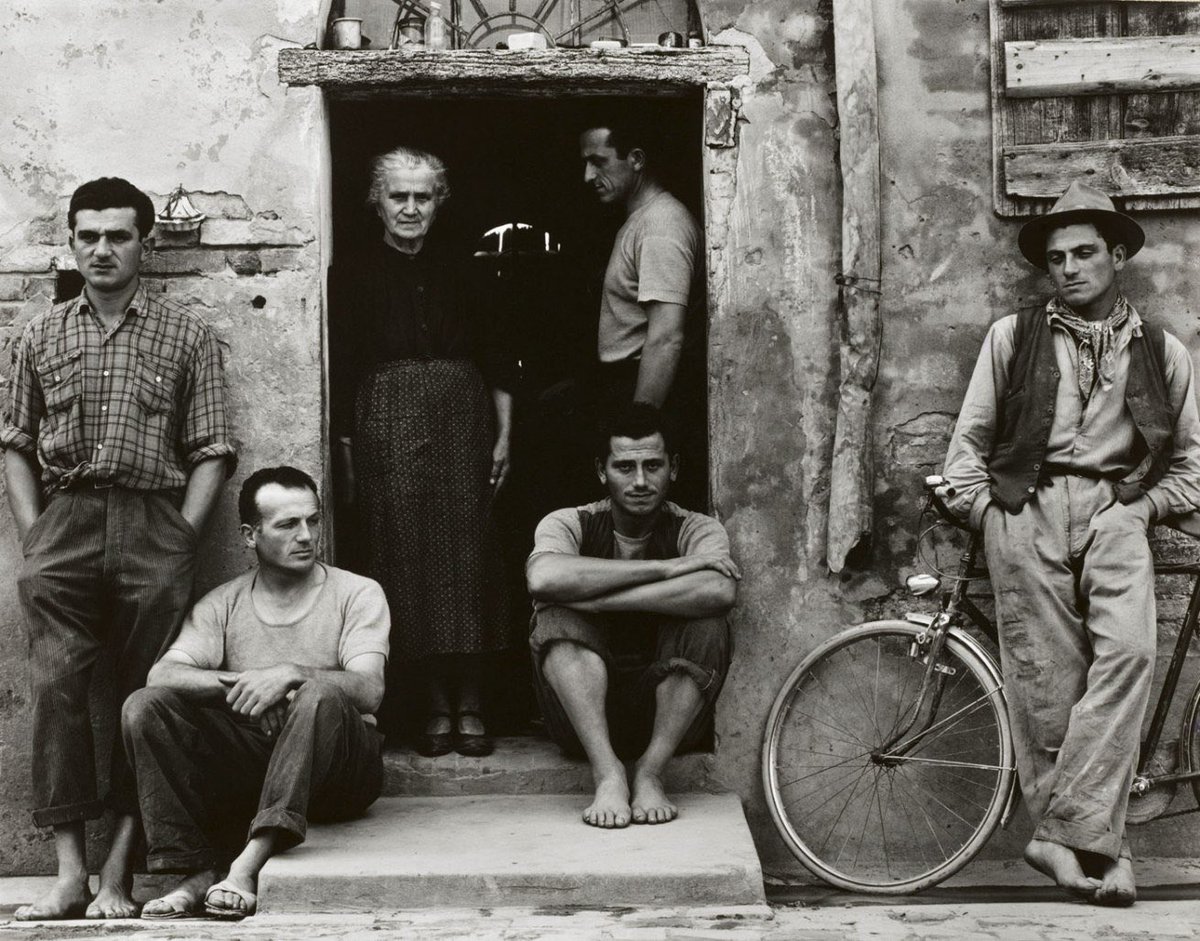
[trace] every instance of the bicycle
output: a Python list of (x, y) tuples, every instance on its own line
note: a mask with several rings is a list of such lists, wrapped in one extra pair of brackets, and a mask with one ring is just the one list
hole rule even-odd
[[(808, 870), (829, 884), (851, 891), (893, 895), (914, 893), (933, 886), (962, 869), (981, 849), (998, 825), (1008, 827), (1019, 795), (1001, 670), (991, 648), (998, 644), (997, 629), (968, 595), (969, 585), (987, 574), (977, 563), (983, 538), (973, 533), (953, 575), (910, 575), (906, 587), (915, 598), (933, 595), (948, 580), (937, 614), (907, 614), (901, 619), (872, 621), (849, 628), (821, 643), (787, 677), (768, 715), (761, 768), (769, 811), (786, 846)], [(1128, 822), (1135, 823), (1200, 810), (1200, 683), (1193, 691), (1184, 712), (1179, 742), (1162, 742), (1162, 733), (1200, 613), (1200, 561), (1155, 563), (1155, 573), (1193, 576), (1190, 599), (1132, 783)], [(942, 501), (954, 492), (940, 476), (926, 477), (921, 526), (929, 515), (966, 531)], [(1166, 814), (1177, 785), (1190, 781), (1198, 806)], [(941, 523), (919, 530), (918, 547)], [(970, 624), (986, 641), (967, 630)]]

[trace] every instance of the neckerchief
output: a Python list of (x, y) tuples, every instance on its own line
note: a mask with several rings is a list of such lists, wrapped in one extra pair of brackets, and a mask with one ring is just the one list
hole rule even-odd
[(1108, 317), (1102, 321), (1089, 321), (1080, 316), (1058, 297), (1053, 298), (1047, 305), (1047, 313), (1052, 322), (1057, 321), (1069, 332), (1076, 342), (1078, 351), (1076, 372), (1079, 390), (1084, 400), (1088, 399), (1095, 383), (1099, 379), (1103, 388), (1111, 386), (1114, 377), (1116, 357), (1118, 351), (1114, 336), (1129, 321), (1132, 308), (1123, 296), (1119, 295)]

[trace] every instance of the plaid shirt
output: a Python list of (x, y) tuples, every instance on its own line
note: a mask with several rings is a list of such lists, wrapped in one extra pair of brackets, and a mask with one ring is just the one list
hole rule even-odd
[(205, 459), (225, 456), (230, 474), (237, 462), (227, 425), (220, 346), (207, 324), (176, 302), (151, 294), (140, 284), (121, 323), (107, 331), (91, 310), (84, 294), (29, 322), (14, 349), (9, 401), (0, 430), (0, 445), (37, 458), (43, 468), (42, 481), (48, 488), (69, 472), (82, 478), (138, 490), (178, 488), (185, 486), (192, 468)]

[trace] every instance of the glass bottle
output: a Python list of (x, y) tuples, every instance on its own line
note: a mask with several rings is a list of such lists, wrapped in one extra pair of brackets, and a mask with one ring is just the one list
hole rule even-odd
[(441, 11), (441, 3), (436, 0), (430, 0), (430, 10), (424, 25), (424, 41), (426, 50), (445, 50), (450, 48), (448, 27)]

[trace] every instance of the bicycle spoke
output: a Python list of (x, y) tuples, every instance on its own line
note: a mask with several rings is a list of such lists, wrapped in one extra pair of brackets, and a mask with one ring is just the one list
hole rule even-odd
[(888, 841), (886, 825), (884, 821), (882, 806), (880, 798), (880, 790), (877, 779), (875, 793), (875, 806), (880, 828), (880, 835), (885, 866), (890, 877), (892, 872), (891, 865), (891, 856)]
[[(906, 625), (885, 623), (857, 628), (811, 656), (774, 705), (763, 773), (772, 811), (791, 850), (818, 875), (844, 888), (892, 891), (923, 888), (960, 868), (998, 821), (1003, 805), (1002, 791), (1013, 774), (1002, 748), (1008, 732), (1002, 692), (988, 664), (954, 638), (948, 638), (936, 671), (912, 653), (913, 634)], [(900, 741), (883, 756), (879, 752), (887, 741)]]
[[(849, 661), (849, 669), (856, 682), (855, 692), (858, 700), (862, 707), (864, 714), (870, 719), (878, 740), (882, 741), (882, 735), (878, 726), (875, 722), (873, 711), (869, 708), (866, 697), (862, 690), (862, 685), (855, 665), (854, 658), (847, 658)], [(878, 644), (874, 645), (878, 655), (880, 648)]]
[[(870, 821), (870, 799), (868, 799), (867, 806), (868, 810), (863, 815), (863, 824), (857, 842), (853, 864), (857, 867), (859, 855), (862, 851), (863, 846), (865, 842), (864, 838)], [(872, 789), (872, 797), (876, 795), (878, 790), (879, 775), (875, 774), (871, 783)]]
[[(829, 840), (833, 835), (859, 787), (870, 770), (864, 770), (863, 774), (855, 781), (854, 785), (847, 794), (846, 799), (830, 827), (820, 847), (821, 851), (823, 851)], [(843, 841), (842, 848), (839, 852), (839, 856), (849, 838), (849, 834), (847, 834), (846, 840)]]
[(781, 782), (777, 785), (780, 789), (792, 786), (814, 776), (826, 773), (842, 767), (854, 761), (867, 757), (865, 754), (858, 756), (852, 756), (830, 765), (793, 765), (789, 764), (787, 768), (804, 767), (811, 767), (819, 769), (786, 782)]
[(961, 714), (968, 710), (967, 715), (987, 704), (995, 691), (985, 694), (973, 703), (969, 704), (924, 730), (917, 733), (907, 741), (899, 744), (897, 748), (911, 747), (917, 742), (943, 727), (954, 720)]
[[(833, 786), (854, 775), (853, 769), (828, 784), (817, 789), (808, 791), (787, 801), (786, 806), (791, 808), (806, 798), (815, 796), (825, 798), (814, 807), (807, 808), (807, 814), (814, 815), (842, 795), (842, 789)], [(872, 769), (867, 767), (859, 771), (857, 777), (860, 778)]]
[[(948, 859), (949, 855), (943, 845), (939, 836), (933, 820), (926, 809), (923, 801), (916, 797), (913, 802), (924, 818), (925, 824), (934, 840), (937, 844), (943, 860)], [(897, 785), (903, 787), (908, 787), (907, 782), (896, 781)]]
[[(867, 748), (871, 747), (867, 743), (857, 736), (847, 730), (842, 729), (824, 719), (818, 717), (802, 713), (800, 714), (816, 722), (821, 722), (852, 738), (860, 745)], [(840, 697), (831, 693), (822, 680), (815, 672), (810, 671), (807, 676), (814, 680), (825, 692), (826, 699), (832, 702), (837, 702)]]
[[(845, 741), (851, 741), (862, 748), (867, 749), (868, 753), (872, 750), (870, 745), (859, 738), (851, 732), (821, 717), (796, 710), (794, 714), (811, 722), (828, 728), (846, 737)], [(789, 712), (789, 717), (794, 713)]]
[[(931, 861), (924, 848), (924, 843), (909, 811), (909, 803), (902, 794), (898, 793), (897, 782), (894, 775), (889, 780), (889, 793), (893, 799), (893, 803), (898, 806), (903, 814), (913, 838), (911, 845), (915, 847), (921, 855), (922, 861), (926, 868), (929, 868)], [(933, 834), (936, 840), (936, 834)]]

